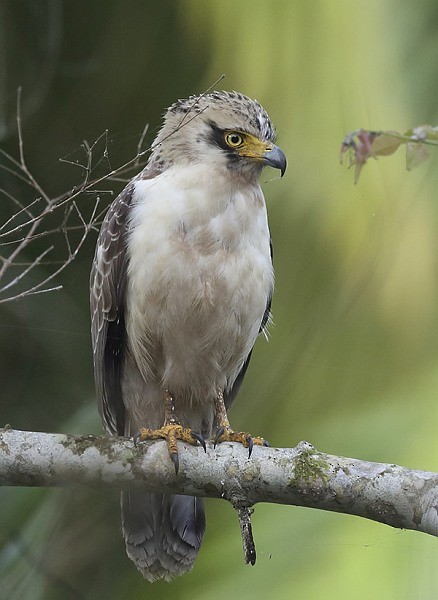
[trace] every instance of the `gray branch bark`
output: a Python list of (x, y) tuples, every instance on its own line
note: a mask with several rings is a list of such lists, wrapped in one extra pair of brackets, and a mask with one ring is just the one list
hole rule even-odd
[(391, 464), (377, 463), (324, 454), (305, 441), (290, 449), (255, 447), (252, 456), (248, 459), (248, 450), (237, 444), (222, 443), (215, 449), (209, 444), (205, 454), (202, 448), (179, 444), (180, 468), (177, 476), (167, 453), (166, 443), (160, 441), (143, 443), (135, 447), (131, 439), (119, 437), (93, 436), (77, 436), (29, 432), (0, 428), (0, 486), (93, 486), (136, 489), (228, 499), (241, 514), (258, 502), (268, 502), (310, 507), (356, 515), (399, 528), (416, 530), (438, 536), (438, 473), (409, 469)]

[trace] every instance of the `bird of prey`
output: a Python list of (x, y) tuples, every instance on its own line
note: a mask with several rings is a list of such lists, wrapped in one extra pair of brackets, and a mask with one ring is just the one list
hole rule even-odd
[[(268, 115), (259, 103), (238, 92), (215, 91), (175, 102), (165, 113), (164, 123), (152, 145), (148, 164), (125, 188), (109, 208), (99, 233), (91, 275), (91, 305), (94, 369), (98, 406), (103, 423), (109, 434), (134, 436), (138, 439), (166, 439), (170, 457), (178, 470), (177, 440), (204, 445), (204, 440), (213, 437), (216, 443), (235, 440), (252, 449), (253, 444), (264, 444), (263, 438), (231, 430), (226, 412), (236, 395), (245, 374), (256, 338), (268, 323), (273, 286), (272, 250), (265, 202), (258, 178), (265, 164), (285, 172), (286, 156), (275, 144), (275, 130)], [(122, 529), (128, 555), (148, 581), (168, 580), (191, 569), (206, 530), (202, 499), (187, 496), (128, 491), (122, 493)]]

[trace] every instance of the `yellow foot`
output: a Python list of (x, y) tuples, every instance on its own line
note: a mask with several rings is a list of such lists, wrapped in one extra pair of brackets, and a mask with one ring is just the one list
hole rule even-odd
[(178, 473), (179, 467), (179, 459), (177, 441), (180, 440), (192, 445), (197, 445), (198, 441), (206, 452), (206, 446), (204, 438), (198, 433), (191, 430), (191, 429), (182, 427), (179, 423), (169, 423), (158, 429), (141, 428), (134, 437), (134, 444), (148, 440), (165, 439), (167, 444), (169, 455), (175, 467), (176, 474)]
[(269, 443), (263, 438), (258, 436), (253, 438), (249, 433), (245, 432), (235, 432), (228, 426), (219, 427), (219, 428), (214, 439), (214, 447), (218, 444), (226, 441), (231, 442), (239, 442), (245, 447), (249, 448), (249, 456), (250, 458), (253, 449), (253, 445), (257, 445), (269, 447)]

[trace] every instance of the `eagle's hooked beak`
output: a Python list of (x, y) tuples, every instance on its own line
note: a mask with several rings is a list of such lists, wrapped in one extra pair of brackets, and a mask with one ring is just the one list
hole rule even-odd
[(264, 164), (278, 169), (281, 171), (281, 176), (282, 178), (286, 170), (287, 164), (287, 160), (285, 155), (281, 149), (277, 145), (272, 145), (272, 148), (266, 151), (263, 155), (262, 160)]

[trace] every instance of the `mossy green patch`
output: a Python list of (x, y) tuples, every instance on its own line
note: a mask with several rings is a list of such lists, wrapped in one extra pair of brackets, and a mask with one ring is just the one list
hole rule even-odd
[(307, 482), (318, 479), (327, 482), (329, 478), (329, 473), (330, 467), (328, 462), (322, 459), (319, 455), (315, 453), (313, 449), (309, 449), (301, 452), (295, 461), (294, 470), (294, 477), (291, 483)]

